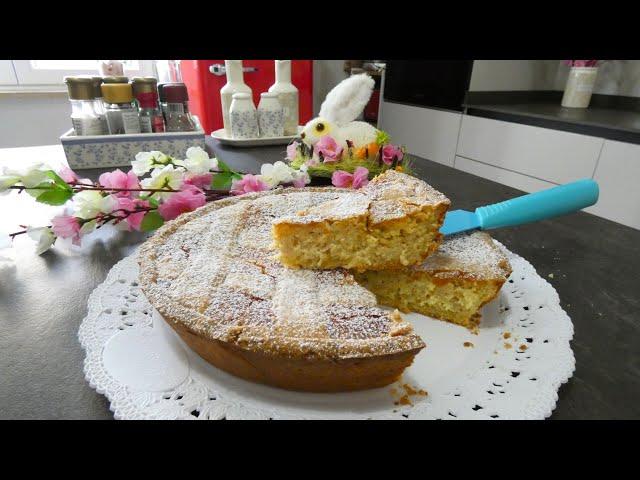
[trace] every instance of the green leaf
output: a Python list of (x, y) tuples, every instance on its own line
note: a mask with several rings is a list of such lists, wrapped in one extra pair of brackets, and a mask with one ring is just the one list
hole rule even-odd
[(222, 160), (218, 159), (218, 169), (224, 172), (231, 172), (231, 170), (229, 166), (225, 164)]
[(147, 199), (150, 205), (153, 207), (157, 208), (159, 205), (159, 203), (157, 199), (150, 196)]
[(390, 137), (388, 133), (382, 130), (378, 130), (376, 141), (377, 145), (382, 145), (388, 143), (390, 139)]
[(225, 190), (230, 188), (232, 180), (235, 179), (241, 178), (241, 176), (233, 172), (229, 171), (224, 172), (213, 175), (211, 184), (211, 188), (215, 190)]
[(71, 186), (60, 177), (57, 173), (52, 170), (47, 170), (49, 171), (46, 171), (47, 176), (53, 180), (55, 185), (56, 185), (65, 190), (72, 191), (72, 190)]
[(60, 188), (56, 188), (51, 190), (45, 191), (35, 198), (37, 202), (38, 202), (56, 206), (65, 204), (73, 195), (73, 191)]
[(157, 211), (149, 211), (144, 217), (140, 225), (141, 230), (145, 232), (151, 231), (156, 229), (163, 225), (164, 220)]

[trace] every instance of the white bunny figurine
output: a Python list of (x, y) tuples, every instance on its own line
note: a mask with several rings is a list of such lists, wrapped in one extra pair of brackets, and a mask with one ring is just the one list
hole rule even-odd
[(365, 73), (354, 75), (342, 81), (329, 92), (321, 106), (319, 116), (309, 121), (302, 130), (301, 137), (303, 142), (310, 146), (315, 145), (322, 137), (329, 135), (341, 146), (345, 149), (347, 148), (347, 140), (351, 141), (356, 148), (376, 141), (378, 130), (368, 123), (361, 121), (354, 121), (364, 109), (370, 99), (375, 83), (373, 79)]

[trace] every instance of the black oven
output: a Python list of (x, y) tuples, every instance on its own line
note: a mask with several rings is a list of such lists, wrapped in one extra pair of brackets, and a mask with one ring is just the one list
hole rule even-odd
[(463, 111), (462, 105), (469, 86), (473, 64), (473, 60), (437, 60), (433, 61), (409, 60), (387, 60), (384, 87), (384, 100), (418, 106), (429, 107), (458, 111)]

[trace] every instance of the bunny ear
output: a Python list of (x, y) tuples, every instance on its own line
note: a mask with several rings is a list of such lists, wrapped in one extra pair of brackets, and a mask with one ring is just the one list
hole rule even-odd
[(350, 77), (342, 81), (328, 93), (325, 100), (322, 105), (318, 116), (334, 122), (338, 125), (343, 125), (356, 119), (366, 106), (371, 96), (375, 83), (373, 79), (366, 74), (359, 74)]

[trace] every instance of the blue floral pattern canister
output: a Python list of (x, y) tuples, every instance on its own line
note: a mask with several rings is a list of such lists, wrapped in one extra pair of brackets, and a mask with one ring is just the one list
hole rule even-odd
[(278, 93), (273, 93), (265, 92), (261, 94), (261, 100), (258, 109), (258, 114), (259, 128), (261, 137), (281, 137), (284, 133), (284, 109), (278, 99)]
[(231, 132), (232, 138), (259, 138), (258, 118), (256, 109), (249, 93), (234, 93), (232, 97), (232, 102), (230, 108), (229, 117), (231, 125)]

